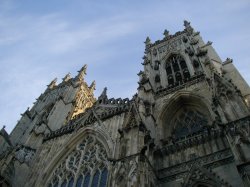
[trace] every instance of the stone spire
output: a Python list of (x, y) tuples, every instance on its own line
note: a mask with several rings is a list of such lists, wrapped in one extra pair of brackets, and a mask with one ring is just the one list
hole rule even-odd
[(106, 86), (100, 96), (101, 97), (107, 97), (107, 88)]
[(94, 80), (89, 87), (90, 91), (93, 92), (96, 88), (96, 84), (95, 80)]
[(78, 74), (76, 78), (79, 80), (83, 80), (85, 75), (86, 75), (86, 73), (87, 65), (85, 64), (78, 72)]
[(108, 99), (107, 94), (107, 87), (105, 87), (103, 91), (99, 97), (98, 98), (99, 103), (104, 103), (106, 99), (107, 100)]
[(56, 86), (57, 78), (56, 78), (54, 79), (53, 79), (49, 85), (47, 85), (49, 89), (51, 89), (55, 87)]
[(144, 43), (147, 45), (152, 43), (151, 42), (151, 41), (149, 37), (147, 37)]
[(63, 82), (67, 82), (71, 77), (71, 74), (69, 72), (68, 75), (67, 73), (63, 79)]

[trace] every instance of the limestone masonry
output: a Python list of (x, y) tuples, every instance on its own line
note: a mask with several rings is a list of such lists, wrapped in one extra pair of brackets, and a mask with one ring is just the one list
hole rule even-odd
[(95, 88), (95, 82), (88, 86), (84, 79), (86, 74), (87, 65), (83, 66), (76, 77), (72, 78), (67, 74), (61, 83), (57, 85), (54, 79), (45, 91), (38, 98), (31, 109), (26, 110), (10, 135), (2, 128), (0, 132), (0, 187), (70, 187), (74, 186), (82, 187), (212, 187), (231, 186), (235, 187), (250, 186), (250, 88), (234, 66), (230, 58), (222, 61), (212, 46), (212, 41), (204, 42), (199, 33), (194, 30), (188, 21), (184, 21), (184, 30), (171, 35), (166, 29), (163, 39), (152, 42), (147, 38), (145, 42), (145, 53), (143, 57), (143, 70), (138, 73), (139, 79), (137, 92), (132, 99), (108, 98), (106, 87), (97, 99), (93, 95)]

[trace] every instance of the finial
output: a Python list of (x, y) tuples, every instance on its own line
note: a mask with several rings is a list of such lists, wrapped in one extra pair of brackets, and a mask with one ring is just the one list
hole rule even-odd
[(163, 34), (165, 37), (163, 38), (167, 38), (169, 35), (169, 31), (166, 29), (165, 29)]
[(151, 44), (151, 41), (149, 37), (147, 37), (145, 42), (143, 42), (147, 45)]
[(71, 74), (69, 72), (68, 75), (67, 73), (63, 79), (64, 82), (66, 82), (71, 78)]
[(186, 20), (184, 20), (184, 24), (185, 28), (186, 28), (192, 25), (189, 24), (191, 23)]
[(56, 86), (57, 78), (55, 78), (55, 80), (54, 78), (48, 86), (48, 88), (52, 89), (52, 88)]
[(3, 125), (3, 129), (5, 129), (5, 127), (7, 126)]
[(188, 34), (189, 35), (193, 34), (194, 29), (192, 27), (190, 23), (191, 22), (189, 22), (186, 20), (184, 20), (185, 31), (186, 30)]
[(107, 99), (108, 101), (107, 92), (107, 87), (105, 87), (103, 91), (99, 97), (98, 98), (98, 103), (101, 104), (106, 103)]
[(82, 73), (84, 73), (86, 75), (87, 64), (86, 64), (77, 72)]
[(107, 87), (105, 87), (101, 95), (102, 96), (107, 96)]
[(90, 88), (90, 90), (94, 91), (96, 88), (96, 84), (95, 79), (91, 84), (89, 88)]
[(77, 78), (80, 80), (82, 80), (86, 74), (87, 65), (85, 64), (78, 72)]

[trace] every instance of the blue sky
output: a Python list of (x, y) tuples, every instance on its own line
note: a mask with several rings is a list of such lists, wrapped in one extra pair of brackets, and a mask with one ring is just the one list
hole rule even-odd
[(205, 42), (210, 40), (223, 61), (228, 57), (233, 58), (234, 63), (248, 83), (250, 83), (250, 57), (249, 53), (250, 45), (250, 0), (222, 0), (218, 1), (210, 0), (199, 1), (195, 0), (164, 0), (146, 0), (142, 1), (136, 0), (108, 0), (104, 1), (98, 0), (45, 0), (41, 1), (27, 0), (0, 0), (0, 88), (1, 92), (0, 103), (0, 127), (6, 124), (6, 130), (10, 132), (20, 118), (20, 114), (24, 112), (46, 88), (50, 81), (57, 76), (59, 82), (69, 71), (73, 77), (84, 64), (88, 65), (87, 75), (86, 79), (89, 84), (96, 79), (97, 87), (95, 94), (97, 98), (104, 86), (108, 86), (108, 97), (130, 97), (136, 92), (138, 78), (137, 74), (142, 67), (141, 63), (144, 50), (144, 43), (146, 36), (150, 36), (152, 41), (162, 39), (164, 29), (168, 29), (172, 34), (183, 29), (183, 20), (186, 19), (190, 21), (195, 30), (200, 31)]

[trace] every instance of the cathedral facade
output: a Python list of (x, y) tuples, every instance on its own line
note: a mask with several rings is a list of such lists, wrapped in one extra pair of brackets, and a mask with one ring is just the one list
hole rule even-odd
[(171, 35), (165, 30), (163, 39), (152, 43), (148, 37), (145, 42), (145, 53), (143, 57), (143, 70), (138, 73), (139, 79), (137, 93), (130, 99), (108, 98), (106, 87), (98, 98), (94, 98), (95, 82), (89, 85), (84, 80), (86, 73), (87, 65), (83, 66), (78, 72), (77, 76), (72, 78), (69, 74), (64, 77), (62, 82), (57, 85), (54, 79), (48, 86), (44, 93), (39, 96), (31, 109), (26, 110), (10, 135), (3, 128), (0, 132), (0, 186), (5, 187), (74, 187), (191, 187), (250, 186), (250, 88), (234, 66), (231, 59), (221, 60), (212, 46), (212, 41), (204, 42), (199, 33), (194, 30), (188, 21), (184, 21), (184, 30)]

